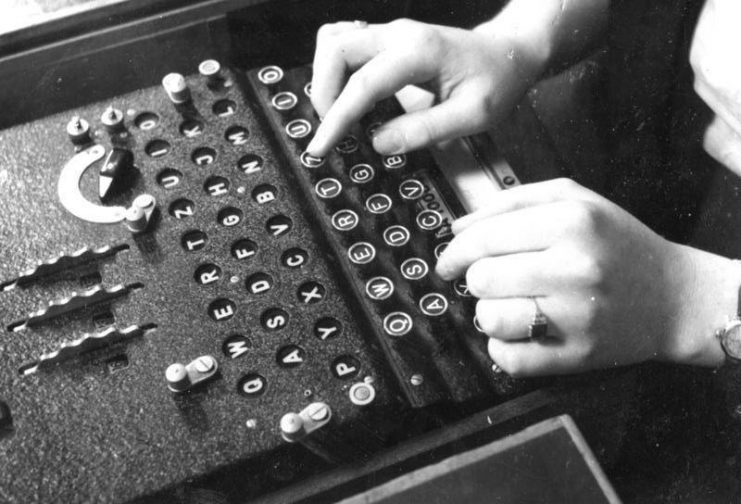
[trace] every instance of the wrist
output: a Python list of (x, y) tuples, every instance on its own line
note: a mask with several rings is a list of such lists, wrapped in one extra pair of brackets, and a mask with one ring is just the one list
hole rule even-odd
[(741, 263), (689, 247), (677, 245), (679, 256), (674, 269), (678, 283), (674, 288), (673, 323), (660, 356), (661, 359), (684, 364), (710, 366), (719, 366), (725, 361), (725, 355), (716, 334), (736, 313), (738, 304), (738, 291), (741, 284)]
[(526, 21), (511, 13), (505, 7), (505, 11), (492, 19), (475, 27), (473, 31), (486, 37), (490, 43), (492, 50), (505, 53), (515, 64), (519, 75), (530, 85), (534, 84), (548, 68), (552, 53), (552, 44), (545, 30), (537, 29), (537, 25), (530, 20)]
[(509, 54), (513, 54), (525, 62), (522, 66), (530, 72), (532, 80), (536, 80), (545, 73), (563, 68), (580, 60), (594, 50), (603, 39), (607, 25), (610, 0), (512, 0), (493, 19), (478, 26), (473, 30), (500, 41), (506, 41), (510, 46)]

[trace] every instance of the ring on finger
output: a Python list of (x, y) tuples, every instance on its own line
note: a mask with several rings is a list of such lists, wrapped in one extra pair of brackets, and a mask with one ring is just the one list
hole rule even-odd
[(528, 297), (532, 302), (534, 309), (532, 320), (528, 327), (528, 339), (539, 339), (547, 336), (548, 328), (548, 320), (544, 313), (540, 309), (535, 297)]

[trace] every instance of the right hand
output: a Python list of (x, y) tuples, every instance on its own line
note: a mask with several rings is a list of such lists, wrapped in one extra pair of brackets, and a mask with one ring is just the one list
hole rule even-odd
[(358, 22), (342, 22), (325, 25), (319, 30), (313, 67), (312, 102), (318, 114), (323, 120), (307, 150), (311, 155), (324, 156), (344, 136), (351, 125), (372, 109), (376, 102), (390, 96), (408, 84), (420, 85), (435, 94), (437, 104), (429, 109), (405, 114), (389, 121), (375, 132), (372, 145), (381, 154), (397, 154), (424, 147), (433, 143), (482, 131), (506, 116), (542, 71), (534, 53), (515, 39), (486, 31), (469, 30), (428, 24), (402, 19), (386, 24), (368, 25)]
[(694, 88), (699, 95), (716, 115), (705, 132), (704, 146), (708, 154), (741, 176), (741, 100), (741, 70), (736, 51), (741, 41), (741, 33), (738, 29), (738, 22), (741, 17), (741, 4), (736, 0), (706, 0), (694, 33), (690, 55), (690, 61), (695, 74)]

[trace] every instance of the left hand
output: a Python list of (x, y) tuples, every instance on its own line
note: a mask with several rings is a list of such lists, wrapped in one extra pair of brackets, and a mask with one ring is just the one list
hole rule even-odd
[[(737, 274), (729, 274), (729, 260), (666, 241), (611, 202), (569, 180), (563, 179), (517, 187), (497, 194), (492, 205), (453, 223), (455, 236), (439, 260), (436, 273), (448, 281), (465, 274), (469, 290), (479, 300), (476, 309), (478, 321), (489, 338), (489, 354), (500, 367), (514, 376), (566, 373), (657, 359), (711, 365), (722, 362), (722, 353), (712, 331), (733, 311)], [(548, 338), (533, 340), (526, 337), (536, 307), (529, 297), (533, 297), (549, 322)], [(725, 276), (726, 281), (715, 279), (716, 271)], [(707, 278), (697, 276), (707, 270)], [(699, 284), (706, 281), (716, 285)]]

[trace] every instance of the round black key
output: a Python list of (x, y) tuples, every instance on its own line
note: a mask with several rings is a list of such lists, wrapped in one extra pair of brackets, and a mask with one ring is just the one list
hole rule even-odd
[(279, 237), (284, 235), (288, 233), (292, 228), (293, 223), (291, 219), (284, 215), (279, 214), (269, 218), (266, 224), (266, 229), (268, 233), (275, 237)]
[(225, 138), (230, 144), (237, 146), (247, 144), (248, 138), (249, 133), (246, 127), (236, 125), (228, 128), (225, 133)]
[(219, 117), (228, 117), (234, 115), (236, 111), (236, 104), (234, 101), (226, 99), (215, 102), (212, 108), (213, 113)]
[(369, 164), (361, 163), (362, 164), (357, 164), (351, 167), (349, 171), (349, 176), (352, 182), (360, 185), (370, 183), (375, 177), (375, 171), (373, 167)]
[(248, 239), (240, 239), (232, 244), (231, 249), (231, 253), (234, 258), (239, 260), (243, 260), (252, 257), (257, 253), (258, 247), (256, 243)]
[(197, 283), (201, 285), (207, 285), (216, 282), (221, 278), (222, 272), (221, 268), (217, 265), (209, 263), (199, 265), (194, 274), (194, 278)]
[(309, 136), (312, 131), (312, 127), (310, 122), (305, 119), (295, 119), (286, 124), (285, 129), (286, 134), (291, 138), (295, 140), (303, 139)]
[(424, 193), (425, 188), (421, 181), (414, 179), (408, 179), (401, 182), (399, 186), (399, 193), (402, 199), (409, 201), (414, 201), (421, 198)]
[(376, 256), (376, 249), (371, 243), (365, 242), (357, 242), (350, 246), (348, 250), (348, 257), (354, 264), (361, 265), (370, 263)]
[(386, 333), (391, 336), (396, 337), (402, 337), (409, 333), (413, 327), (413, 321), (410, 315), (404, 312), (398, 311), (388, 314), (383, 321), (383, 326)]
[(388, 277), (378, 276), (367, 281), (365, 288), (366, 294), (371, 300), (378, 301), (385, 300), (391, 297), (394, 291), (394, 284)]
[(261, 171), (263, 166), (263, 160), (261, 157), (254, 154), (246, 154), (238, 160), (237, 167), (240, 171), (246, 175), (250, 175)]
[(229, 193), (230, 182), (227, 178), (219, 176), (211, 176), (205, 181), (204, 186), (204, 191), (209, 195), (213, 197), (217, 197), (225, 195)]
[(336, 319), (332, 317), (324, 317), (316, 322), (314, 329), (314, 335), (319, 339), (323, 341), (335, 338), (342, 334), (342, 324)]
[(176, 200), (170, 204), (169, 209), (169, 214), (178, 219), (185, 219), (190, 217), (194, 215), (195, 211), (195, 203), (188, 199), (182, 198)]
[(149, 142), (145, 147), (145, 151), (150, 157), (155, 158), (163, 157), (170, 152), (171, 147), (169, 143), (163, 140), (156, 139)]
[(270, 308), (261, 314), (261, 324), (265, 329), (275, 331), (282, 329), (289, 323), (289, 316), (287, 312), (280, 308)]
[(435, 210), (431, 210), (427, 209), (420, 212), (417, 216), (415, 220), (417, 225), (421, 230), (426, 231), (433, 231), (440, 227), (443, 222), (443, 218), (441, 214)]
[(411, 236), (409, 230), (405, 227), (401, 225), (393, 225), (386, 228), (383, 232), (383, 237), (384, 241), (388, 246), (397, 248), (402, 247), (408, 244)]
[(193, 119), (187, 119), (180, 124), (179, 130), (182, 135), (188, 138), (193, 138), (199, 136), (203, 133), (204, 127), (203, 123), (197, 120)]
[(352, 135), (348, 135), (341, 140), (335, 147), (336, 151), (340, 153), (345, 155), (353, 153), (357, 151), (359, 147), (359, 143), (356, 137)]
[(246, 336), (239, 334), (233, 334), (225, 340), (222, 346), (222, 353), (231, 359), (236, 359), (247, 354), (252, 347), (252, 343)]
[(221, 298), (215, 300), (209, 304), (208, 311), (209, 316), (216, 322), (222, 322), (231, 319), (236, 312), (236, 302), (226, 298)]
[(258, 397), (264, 394), (265, 390), (267, 387), (267, 380), (262, 376), (256, 373), (249, 373), (241, 378), (238, 382), (237, 387), (238, 391), (242, 396), (249, 397)]
[(339, 379), (348, 380), (355, 378), (360, 373), (361, 367), (360, 361), (356, 358), (350, 355), (344, 355), (337, 358), (332, 362), (331, 369), (334, 376)]
[(421, 298), (419, 302), (419, 309), (426, 315), (432, 317), (437, 317), (446, 313), (448, 309), (449, 305), (447, 298), (443, 295), (439, 293), (428, 293)]
[(365, 207), (370, 213), (378, 215), (386, 213), (390, 211), (392, 207), (392, 202), (391, 198), (387, 195), (382, 193), (377, 193), (368, 197), (365, 202)]
[(319, 157), (313, 156), (304, 151), (300, 155), (300, 160), (303, 166), (309, 169), (316, 169), (324, 165), (326, 160), (324, 157)]
[(356, 228), (359, 222), (359, 217), (354, 211), (347, 209), (343, 209), (334, 213), (331, 218), (332, 226), (337, 230), (343, 232), (347, 232)]
[(159, 173), (157, 177), (157, 181), (159, 185), (166, 189), (170, 189), (178, 185), (181, 181), (183, 177), (182, 172), (172, 168), (165, 168)]
[(208, 241), (208, 237), (206, 233), (202, 231), (198, 230), (194, 230), (186, 233), (182, 236), (181, 241), (181, 245), (186, 251), (191, 252), (197, 251), (203, 249), (206, 245)]
[(209, 147), (202, 147), (193, 151), (191, 158), (194, 163), (199, 166), (204, 166), (212, 164), (216, 159), (217, 154), (215, 150)]
[(158, 125), (159, 121), (159, 116), (152, 112), (147, 111), (137, 115), (134, 121), (135, 125), (140, 129), (144, 131), (152, 130)]
[(286, 250), (281, 256), (281, 261), (282, 265), (286, 267), (291, 269), (295, 269), (300, 268), (304, 266), (308, 260), (308, 252), (305, 250), (297, 247)]
[(429, 273), (429, 267), (426, 261), (418, 257), (414, 257), (407, 259), (400, 265), (400, 270), (404, 279), (415, 281), (423, 278)]
[(229, 227), (233, 227), (240, 223), (243, 218), (243, 213), (240, 209), (233, 207), (226, 207), (219, 211), (217, 215), (217, 220), (222, 226)]
[(262, 272), (258, 272), (248, 277), (245, 283), (247, 290), (252, 294), (257, 295), (266, 293), (272, 289), (274, 284), (273, 278), (269, 274)]
[(280, 112), (284, 112), (292, 109), (296, 106), (298, 102), (298, 97), (293, 93), (288, 91), (284, 91), (278, 93), (272, 97), (271, 102), (272, 107)]
[(304, 304), (314, 304), (323, 300), (326, 295), (326, 288), (320, 283), (314, 281), (310, 281), (300, 285), (297, 291), (297, 296), (300, 302)]
[(314, 189), (315, 192), (318, 197), (325, 200), (336, 198), (342, 191), (342, 184), (335, 178), (324, 178), (316, 183)]
[(268, 204), (276, 200), (278, 196), (278, 191), (276, 187), (270, 184), (263, 184), (258, 186), (253, 190), (251, 195), (254, 201), (260, 205)]
[(274, 65), (270, 65), (262, 68), (257, 72), (257, 78), (263, 85), (268, 86), (272, 86), (278, 83), (283, 79), (284, 75), (284, 71), (278, 66)]
[(276, 355), (276, 360), (279, 366), (286, 368), (294, 368), (299, 366), (305, 362), (306, 358), (306, 354), (305, 350), (297, 345), (287, 345), (279, 349)]
[(397, 170), (401, 169), (405, 167), (407, 163), (407, 159), (405, 154), (395, 154), (397, 155), (384, 156), (382, 159), (382, 163), (384, 167), (388, 170)]

